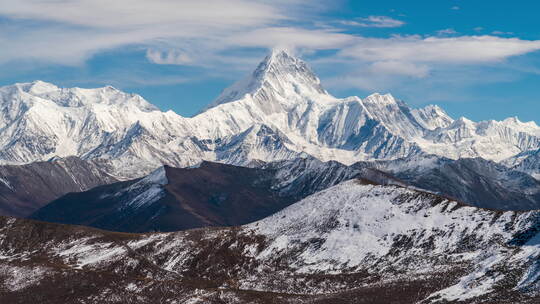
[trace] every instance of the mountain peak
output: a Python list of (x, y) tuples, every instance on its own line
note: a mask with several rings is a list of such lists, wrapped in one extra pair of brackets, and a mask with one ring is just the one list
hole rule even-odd
[(424, 107), (412, 110), (411, 113), (418, 122), (425, 128), (429, 130), (434, 130), (438, 128), (445, 128), (452, 124), (454, 121), (443, 109), (436, 105), (428, 105)]
[(43, 102), (43, 100), (50, 102), (62, 107), (79, 107), (96, 105), (97, 104), (111, 106), (131, 106), (147, 112), (160, 110), (142, 98), (140, 95), (127, 93), (120, 90), (109, 85), (107, 86), (95, 88), (79, 88), (81, 87), (66, 88), (57, 86), (51, 83), (39, 80), (25, 83), (17, 83), (13, 85), (0, 87), (0, 101), (13, 100), (18, 100), (11, 95), (21, 95), (20, 99), (27, 103)]
[(276, 100), (267, 100), (263, 101), (262, 99), (278, 99), (291, 101), (300, 98), (300, 96), (327, 95), (327, 93), (322, 87), (319, 78), (315, 75), (304, 61), (294, 56), (289, 50), (282, 48), (274, 48), (263, 60), (251, 74), (224, 90), (218, 98), (209, 106), (205, 110), (214, 107), (218, 105), (235, 101), (245, 98), (248, 95), (262, 102), (270, 102)]
[(512, 117), (511, 117), (504, 119), (501, 123), (501, 124), (507, 127), (512, 128), (518, 130), (522, 132), (533, 134), (540, 135), (540, 129), (538, 125), (533, 121), (525, 122), (522, 121), (516, 116)]
[(365, 98), (363, 101), (366, 103), (375, 103), (383, 105), (388, 104), (395, 104), (398, 102), (397, 101), (390, 93), (384, 94), (377, 93), (373, 93)]
[(476, 124), (476, 123), (470, 120), (465, 117), (462, 116), (450, 124), (448, 128), (452, 129), (461, 128), (465, 128), (474, 129)]
[(273, 48), (271, 51), (259, 65), (259, 67), (266, 67), (274, 65), (274, 67), (281, 66), (282, 68), (286, 68), (300, 64), (304, 64), (304, 62), (298, 58), (294, 56), (292, 52), (284, 48)]
[(37, 80), (27, 83), (19, 83), (15, 84), (15, 87), (19, 88), (21, 91), (32, 94), (42, 94), (58, 90), (59, 88), (55, 85), (54, 84), (39, 80)]

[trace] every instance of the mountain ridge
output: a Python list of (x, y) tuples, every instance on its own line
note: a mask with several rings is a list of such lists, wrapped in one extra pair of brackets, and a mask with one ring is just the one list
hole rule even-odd
[[(0, 296), (15, 302), (37, 301), (41, 303), (59, 302), (59, 289), (63, 303), (78, 302), (89, 297), (104, 303), (115, 302), (118, 298), (131, 300), (135, 303), (174, 299), (184, 302), (197, 301), (208, 303), (335, 303), (389, 303), (434, 303), (459, 301), (465, 303), (535, 303), (538, 299), (539, 211), (521, 212), (503, 212), (466, 206), (436, 195), (395, 186), (381, 186), (350, 180), (313, 194), (272, 216), (245, 226), (224, 228), (204, 228), (178, 232), (137, 234), (115, 233), (78, 226), (63, 225), (20, 219), (0, 217), (0, 285)], [(79, 283), (83, 277), (93, 288), (82, 288)]]
[[(334, 160), (347, 164), (369, 160), (390, 160), (424, 154), (434, 154), (455, 159), (466, 157), (479, 157), (505, 163), (506, 159), (540, 148), (540, 128), (534, 122), (524, 123), (515, 118), (498, 121), (471, 122), (465, 119), (454, 120), (439, 107), (429, 106), (415, 110), (391, 95), (373, 94), (363, 99), (354, 96), (340, 99), (329, 94), (305, 62), (282, 50), (276, 50), (271, 53), (246, 80), (225, 90), (207, 110), (191, 118), (183, 117), (171, 111), (162, 112), (138, 95), (124, 93), (111, 87), (95, 89), (64, 89), (41, 82), (1, 87), (0, 92), (0, 164), (20, 164), (73, 155), (104, 164), (110, 174), (123, 180), (144, 176), (163, 164), (178, 167), (192, 166), (204, 160), (245, 165), (254, 160), (273, 161), (291, 159), (304, 152), (325, 161)], [(255, 126), (264, 126), (265, 131), (255, 136), (243, 136)], [(513, 163), (516, 168), (531, 168)]]
[(400, 184), (399, 181), (374, 169), (344, 166), (336, 162), (322, 162), (315, 159), (297, 159), (292, 161), (287, 161), (265, 164), (263, 166), (250, 168), (204, 161), (198, 167), (184, 168), (161, 167), (143, 178), (100, 186), (84, 192), (67, 194), (51, 202), (33, 213), (29, 218), (45, 221), (69, 224), (84, 225), (114, 231), (134, 232), (173, 231), (212, 226), (232, 226), (245, 224), (264, 218), (282, 209), (311, 194), (352, 178), (361, 178), (373, 183), (390, 184)]

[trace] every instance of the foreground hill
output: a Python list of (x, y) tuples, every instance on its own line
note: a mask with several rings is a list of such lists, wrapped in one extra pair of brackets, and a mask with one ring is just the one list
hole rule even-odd
[(136, 234), (114, 233), (76, 226), (70, 226), (0, 217), (0, 300), (7, 303), (118, 303), (146, 303), (150, 302), (181, 303), (432, 303), (440, 302), (481, 303), (538, 303), (539, 273), (538, 267), (540, 214), (536, 212), (501, 212), (471, 207), (430, 194), (394, 186), (379, 186), (351, 180), (316, 193), (270, 217), (246, 226), (225, 228), (207, 228), (171, 233)]

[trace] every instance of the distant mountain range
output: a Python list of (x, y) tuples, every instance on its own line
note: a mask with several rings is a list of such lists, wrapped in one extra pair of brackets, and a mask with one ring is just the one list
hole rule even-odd
[(228, 88), (203, 112), (191, 118), (182, 117), (171, 111), (162, 112), (138, 95), (124, 93), (111, 87), (95, 89), (62, 88), (40, 81), (0, 87), (0, 162), (6, 164), (21, 164), (71, 156), (102, 163), (109, 173), (120, 179), (140, 178), (163, 164), (175, 167), (193, 166), (204, 160), (240, 165), (245, 165), (254, 160), (271, 161), (293, 159), (304, 152), (323, 161), (334, 160), (347, 164), (368, 160), (388, 160), (426, 154), (432, 154), (453, 159), (478, 157), (504, 163), (533, 175), (538, 174), (538, 157), (533, 156), (540, 148), (540, 128), (533, 122), (524, 123), (515, 118), (498, 121), (473, 122), (465, 118), (454, 120), (436, 105), (415, 110), (390, 95), (374, 94), (364, 99), (353, 97), (339, 99), (332, 96), (323, 88), (318, 78), (303, 61), (282, 50), (274, 50), (248, 77)]

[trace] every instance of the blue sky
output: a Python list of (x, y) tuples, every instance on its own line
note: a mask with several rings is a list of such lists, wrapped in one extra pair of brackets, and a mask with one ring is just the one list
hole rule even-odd
[(540, 2), (527, 0), (505, 1), (460, 0), (414, 1), (338, 1), (277, 0), (271, 1), (221, 0), (182, 1), (162, 0), (149, 1), (139, 0), (56, 0), (52, 1), (6, 0), (0, 3), (0, 86), (39, 79), (63, 86), (95, 87), (109, 84), (126, 91), (138, 93), (164, 110), (171, 109), (184, 116), (193, 115), (218, 95), (221, 90), (253, 69), (272, 46), (289, 47), (310, 64), (330, 92), (339, 97), (354, 95), (364, 97), (374, 92), (390, 93), (416, 107), (432, 103), (442, 106), (454, 117), (465, 116), (474, 120), (495, 119), (517, 116), (524, 121), (540, 121), (540, 20), (536, 15), (540, 10)]

